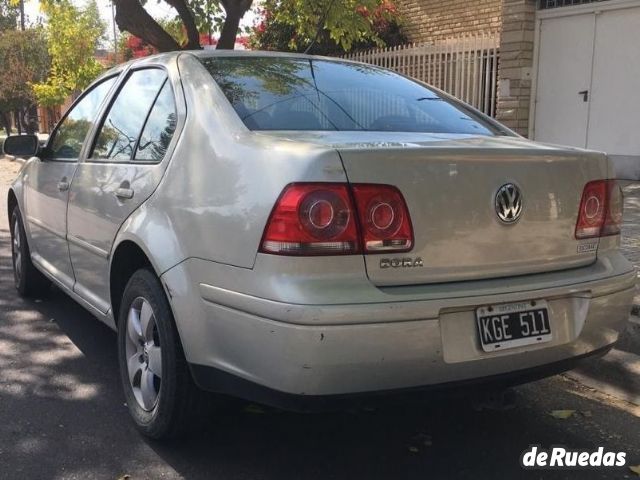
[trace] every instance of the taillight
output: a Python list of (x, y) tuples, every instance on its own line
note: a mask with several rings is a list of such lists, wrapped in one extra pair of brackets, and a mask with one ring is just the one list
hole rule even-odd
[(380, 252), (407, 252), (413, 247), (413, 233), (409, 213), (403, 197), (398, 189), (387, 185), (365, 184), (356, 184), (352, 186), (359, 216), (364, 251), (373, 253)]
[[(404, 252), (413, 248), (413, 234), (408, 210), (404, 199), (398, 189), (389, 185), (363, 184), (350, 185), (339, 183), (297, 183), (286, 186), (272, 212), (266, 227), (261, 244), (260, 252), (284, 255), (331, 255), (385, 252)], [(355, 199), (356, 209), (351, 198)]]
[(616, 180), (596, 180), (586, 184), (583, 191), (575, 233), (575, 239), (583, 239), (620, 234), (623, 203), (621, 190)]
[(608, 193), (606, 215), (604, 224), (601, 232), (601, 236), (615, 235), (620, 234), (621, 230), (623, 211), (623, 196), (621, 188), (617, 181), (613, 180), (607, 181), (608, 187)]
[(358, 253), (360, 250), (354, 212), (347, 184), (316, 183), (318, 184), (291, 184), (285, 188), (272, 212), (262, 240), (261, 252), (286, 255), (333, 255)]

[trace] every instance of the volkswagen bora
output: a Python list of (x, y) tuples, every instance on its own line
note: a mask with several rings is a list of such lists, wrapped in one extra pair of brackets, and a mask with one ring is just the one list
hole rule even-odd
[(302, 401), (476, 383), (518, 382), (566, 370), (585, 357), (605, 353), (614, 344), (628, 317), (636, 274), (620, 252), (621, 192), (605, 154), (530, 142), (442, 92), (392, 72), (364, 64), (304, 55), (203, 51), (163, 54), (128, 63), (106, 72), (69, 108), (43, 148), (30, 136), (8, 137), (5, 152), (29, 157), (8, 195), (16, 288), (23, 295), (40, 293), (51, 281), (118, 333), (118, 357), (126, 400), (135, 423), (144, 434), (157, 438), (176, 434), (191, 423), (209, 391), (297, 409)]

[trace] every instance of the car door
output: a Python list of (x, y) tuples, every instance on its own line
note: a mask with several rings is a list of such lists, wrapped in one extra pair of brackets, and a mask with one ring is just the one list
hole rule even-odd
[(70, 256), (76, 280), (75, 292), (102, 312), (107, 313), (110, 307), (109, 274), (109, 258), (116, 235), (122, 224), (153, 192), (160, 181), (165, 169), (164, 159), (176, 127), (176, 108), (173, 88), (165, 70), (160, 68), (143, 68), (131, 70), (103, 116), (102, 122), (95, 135), (92, 148), (86, 159), (79, 164), (72, 184), (68, 213), (68, 235)]
[(67, 219), (67, 204), (69, 196), (69, 188), (76, 170), (85, 140), (97, 116), (101, 105), (115, 82), (117, 75), (105, 79), (86, 91), (68, 111), (53, 131), (46, 149), (39, 160), (28, 165), (24, 178), (25, 186), (25, 215), (30, 235), (30, 246), (34, 262), (52, 275), (68, 288), (73, 288), (74, 277), (66, 239)]

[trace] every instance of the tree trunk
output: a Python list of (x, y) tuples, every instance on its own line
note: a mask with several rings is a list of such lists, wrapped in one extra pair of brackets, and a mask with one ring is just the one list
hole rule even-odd
[(11, 133), (10, 122), (6, 112), (4, 112), (0, 111), (0, 120), (1, 126), (5, 131), (8, 137)]
[(245, 12), (235, 11), (232, 9), (226, 13), (226, 18), (221, 33), (216, 49), (228, 49), (233, 50), (234, 48), (240, 21)]
[(138, 0), (113, 0), (116, 7), (115, 21), (121, 30), (129, 32), (157, 49), (161, 52), (180, 50), (181, 48), (174, 38), (167, 32), (151, 17)]
[(22, 133), (22, 127), (21, 116), (19, 110), (16, 110), (12, 113), (14, 113), (14, 122), (17, 128), (18, 134), (21, 135)]
[(253, 2), (252, 0), (221, 0), (220, 2), (225, 10), (226, 16), (220, 37), (216, 49), (234, 49), (236, 39), (240, 21), (244, 15), (251, 6)]
[(39, 130), (38, 111), (36, 105), (30, 105), (26, 110), (25, 114), (26, 126), (26, 130), (28, 134), (34, 134)]

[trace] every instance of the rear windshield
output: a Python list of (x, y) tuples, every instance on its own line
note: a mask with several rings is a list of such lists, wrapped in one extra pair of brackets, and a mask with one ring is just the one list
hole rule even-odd
[(393, 72), (367, 65), (297, 58), (249, 57), (214, 57), (201, 59), (247, 127), (252, 130), (314, 130), (454, 133), (492, 135), (496, 133), (491, 126), (460, 105), (442, 97), (432, 90)]

